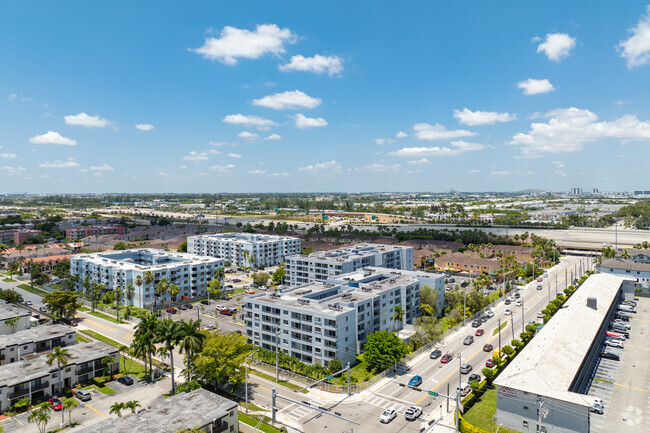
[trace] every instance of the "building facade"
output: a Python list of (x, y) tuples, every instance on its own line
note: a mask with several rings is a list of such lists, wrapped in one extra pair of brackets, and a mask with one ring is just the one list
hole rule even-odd
[(70, 229), (66, 229), (66, 237), (69, 239), (80, 239), (92, 236), (96, 236), (112, 234), (116, 234), (121, 235), (125, 234), (125, 227), (120, 225), (98, 225), (96, 226), (78, 226)]
[(0, 243), (6, 244), (10, 244), (12, 243), (16, 245), (21, 244), (25, 242), (29, 236), (34, 235), (40, 234), (42, 232), (40, 230), (30, 229), (11, 229), (9, 230), (0, 230)]
[[(420, 289), (426, 284), (442, 293), (444, 306), (444, 275), (377, 268), (367, 268), (363, 271), (338, 276), (330, 282), (315, 282), (273, 293), (253, 295), (245, 299), (244, 319), (249, 342), (268, 350), (275, 351), (276, 342), (280, 350), (306, 363), (327, 366), (332, 359), (354, 363), (357, 353), (361, 353), (370, 334), (379, 331), (396, 331), (406, 324), (412, 324), (420, 310)], [(396, 306), (401, 306), (403, 313), (402, 322), (395, 321), (394, 316)]]
[(603, 261), (599, 267), (600, 272), (636, 279), (636, 286), (647, 289), (650, 288), (650, 263), (646, 263), (643, 261), (635, 262), (631, 260), (627, 260), (620, 258), (616, 258)]
[(117, 418), (110, 418), (77, 431), (77, 433), (173, 433), (197, 427), (206, 433), (238, 433), (238, 404), (202, 388), (187, 393), (180, 393), (156, 403), (142, 413), (128, 414)]
[(31, 316), (31, 312), (28, 310), (6, 302), (4, 301), (0, 301), (0, 335), (6, 335), (11, 334), (28, 329), (32, 326)]
[(187, 238), (188, 253), (222, 258), (237, 266), (250, 266), (254, 263), (259, 266), (273, 266), (284, 262), (286, 256), (301, 253), (301, 239), (284, 236), (241, 233), (222, 233), (215, 234), (191, 236)]
[(58, 325), (40, 326), (24, 330), (8, 335), (0, 335), (0, 366), (11, 363), (20, 361), (23, 356), (30, 355), (51, 350), (55, 347), (65, 347), (76, 343), (76, 331), (66, 325)]
[(501, 267), (499, 264), (498, 259), (489, 259), (469, 256), (462, 253), (453, 253), (455, 254), (445, 255), (437, 258), (435, 262), (435, 269), (439, 271), (457, 272), (477, 274), (480, 273), (493, 274)]
[(405, 270), (413, 270), (413, 247), (403, 246), (372, 244), (358, 244), (353, 246), (332, 250), (315, 252), (308, 255), (295, 255), (286, 257), (286, 280), (290, 286), (295, 286), (314, 282), (325, 281), (336, 276), (352, 272), (365, 267), (378, 267)]
[[(177, 285), (181, 289), (177, 298), (203, 296), (207, 293), (208, 283), (215, 278), (215, 271), (219, 268), (224, 267), (224, 259), (153, 249), (134, 249), (130, 250), (75, 255), (71, 256), (71, 274), (79, 276), (78, 290), (85, 290), (83, 283), (87, 276), (90, 281), (102, 284), (108, 290), (112, 290), (119, 286), (125, 288), (132, 284), (135, 290), (132, 299), (125, 298), (123, 304), (136, 306), (142, 308), (154, 308), (171, 300), (171, 296), (167, 293), (160, 295), (155, 293), (155, 287), (162, 279), (166, 279), (168, 283)], [(138, 277), (143, 280), (149, 271), (155, 279), (149, 284), (137, 285)]]
[[(101, 342), (93, 342), (73, 345), (67, 348), (68, 352), (68, 360), (66, 365), (61, 367), (61, 378), (59, 378), (57, 364), (48, 365), (46, 354), (27, 360), (23, 360), (0, 366), (0, 412), (4, 412), (21, 398), (28, 398), (34, 403), (46, 400), (51, 397), (62, 394), (61, 386), (65, 388), (71, 388), (80, 383), (87, 383), (95, 377), (103, 375), (107, 368), (114, 373), (119, 369), (120, 356), (117, 348)], [(115, 361), (108, 366), (101, 361), (107, 357), (112, 357)]]

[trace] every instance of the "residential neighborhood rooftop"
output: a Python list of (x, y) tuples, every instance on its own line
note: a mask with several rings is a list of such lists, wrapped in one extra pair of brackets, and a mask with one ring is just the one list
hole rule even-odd
[(20, 345), (62, 337), (70, 333), (75, 333), (76, 331), (67, 326), (59, 324), (48, 326), (39, 326), (17, 332), (7, 335), (0, 335), (0, 349), (3, 349), (7, 347)]
[(28, 310), (17, 306), (13, 304), (2, 301), (0, 301), (0, 321), (10, 319), (16, 317), (31, 316), (31, 312)]

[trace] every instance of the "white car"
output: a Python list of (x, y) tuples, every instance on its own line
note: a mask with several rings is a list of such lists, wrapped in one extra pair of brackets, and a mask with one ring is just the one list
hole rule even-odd
[(589, 408), (590, 412), (593, 412), (599, 414), (603, 414), (604, 412), (604, 408), (601, 406), (595, 403)]
[(380, 422), (383, 423), (390, 423), (397, 415), (397, 410), (391, 407), (385, 410), (380, 417)]
[(515, 304), (517, 307), (521, 307), (523, 305), (523, 301), (521, 300), (517, 300)]
[(32, 301), (30, 300), (25, 300), (24, 304), (27, 305), (32, 305)]
[(494, 317), (494, 312), (491, 310), (487, 310), (486, 314), (488, 318), (490, 318)]
[(604, 408), (604, 403), (602, 399), (595, 397), (592, 400), (592, 405), (598, 405)]
[(218, 311), (220, 311), (225, 308), (223, 305), (216, 305), (215, 308)]
[(537, 318), (544, 318), (544, 315), (541, 311), (537, 313)]
[(622, 348), (624, 348), (624, 345), (622, 341), (616, 339), (612, 339), (607, 341), (606, 344), (607, 345), (611, 347)]
[(505, 315), (507, 316), (511, 315), (511, 311), (510, 309), (506, 309), (505, 311)]
[(418, 418), (422, 413), (422, 408), (418, 406), (411, 406), (406, 410), (405, 415), (405, 419), (408, 421), (412, 421)]
[(628, 331), (629, 330), (631, 329), (631, 325), (629, 322), (625, 322), (621, 320), (615, 320), (614, 323), (615, 324), (625, 327)]

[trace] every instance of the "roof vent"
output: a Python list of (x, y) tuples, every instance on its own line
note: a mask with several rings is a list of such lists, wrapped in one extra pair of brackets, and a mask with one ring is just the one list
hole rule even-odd
[(597, 298), (593, 297), (589, 297), (588, 299), (587, 297), (587, 306), (588, 308), (592, 308), (593, 310), (597, 310)]

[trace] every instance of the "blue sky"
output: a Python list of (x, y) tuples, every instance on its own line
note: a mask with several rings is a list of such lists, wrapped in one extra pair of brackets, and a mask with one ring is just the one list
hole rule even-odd
[(627, 190), (648, 188), (647, 166), (650, 159), (650, 10), (645, 2), (544, 2), (346, 2), (341, 1), (191, 2), (53, 2), (0, 2), (0, 192), (178, 192), (391, 191), (508, 191), (535, 188), (563, 191), (573, 187)]

